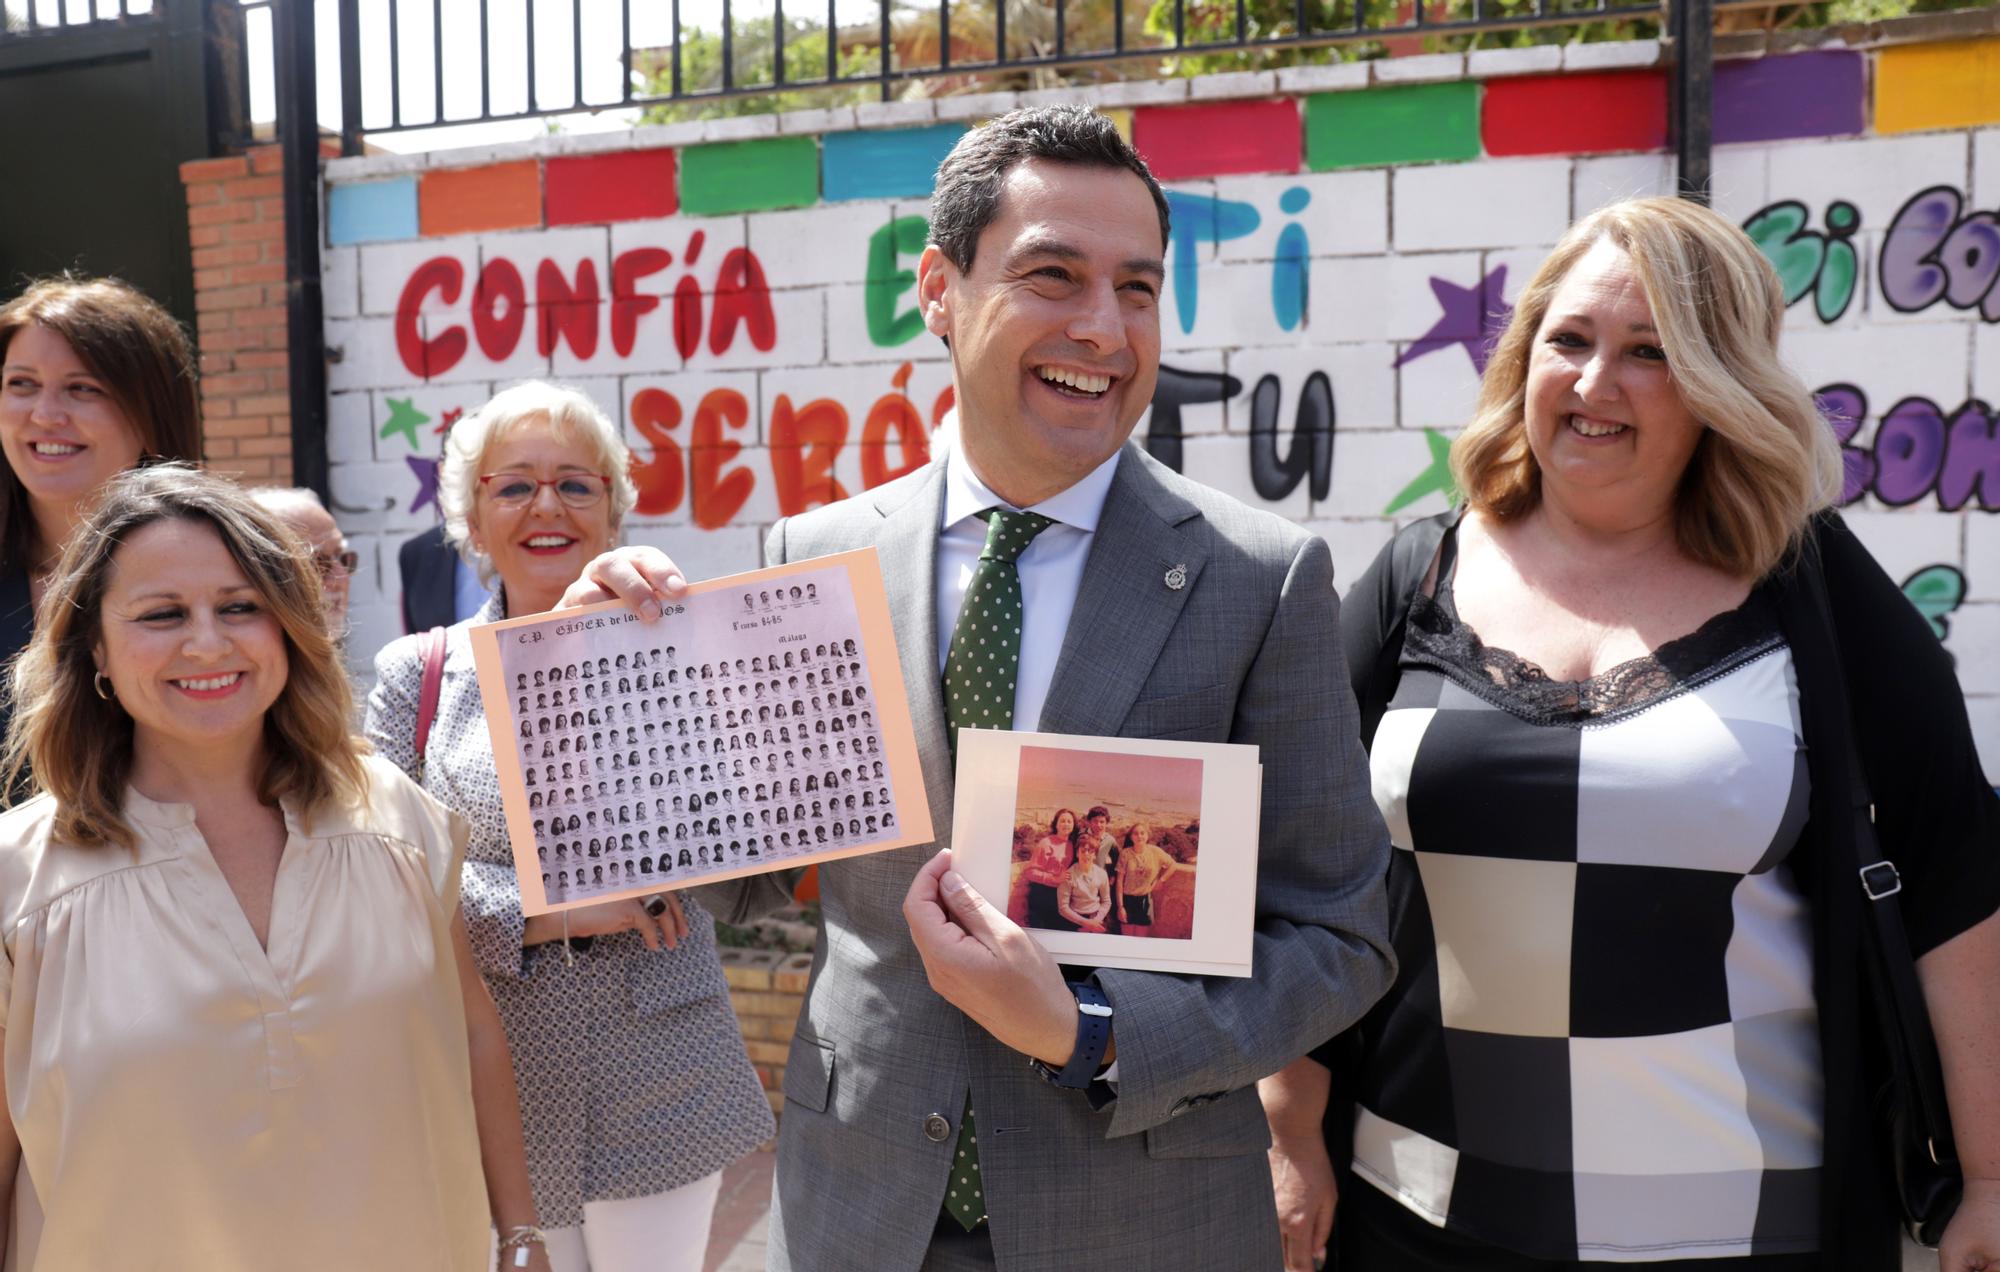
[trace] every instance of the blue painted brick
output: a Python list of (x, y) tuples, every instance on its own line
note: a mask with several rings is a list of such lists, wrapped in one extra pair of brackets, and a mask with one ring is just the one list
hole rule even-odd
[(329, 244), (335, 246), (419, 238), (417, 177), (411, 177), (331, 186), (327, 196), (327, 232)]
[(965, 125), (953, 123), (910, 129), (832, 133), (823, 137), (822, 166), (822, 198), (831, 201), (892, 197), (922, 197), (931, 193), (937, 166), (967, 129)]

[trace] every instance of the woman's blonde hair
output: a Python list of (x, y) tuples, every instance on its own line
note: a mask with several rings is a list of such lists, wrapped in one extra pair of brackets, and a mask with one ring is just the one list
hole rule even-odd
[(351, 732), (352, 692), (336, 647), (326, 629), (317, 571), (276, 519), (235, 483), (180, 463), (128, 471), (108, 483), (89, 520), (73, 536), (47, 586), (34, 638), (12, 666), (11, 686), (16, 708), (0, 759), (5, 789), (15, 789), (25, 768), (32, 768), (33, 785), (55, 797), (55, 835), (74, 844), (133, 846), (134, 836), (122, 815), (133, 758), (133, 722), (116, 700), (96, 693), (94, 651), (101, 638), (103, 602), (122, 546), (139, 530), (156, 522), (183, 521), (206, 525), (214, 531), (283, 630), (288, 662), (287, 681), (265, 716), (265, 756), (257, 784), (259, 798), (273, 804), (287, 797), (308, 817), (326, 801), (361, 799), (366, 793), (365, 743)]
[(614, 536), (637, 499), (636, 487), (630, 475), (632, 457), (617, 428), (596, 403), (580, 391), (542, 381), (524, 381), (498, 393), (476, 412), (453, 425), (446, 439), (438, 493), (447, 539), (490, 587), (495, 575), (490, 557), (472, 546), (469, 524), (478, 492), (480, 474), (488, 452), (516, 427), (534, 419), (547, 419), (556, 433), (589, 450), (599, 471), (608, 475), (609, 524)]
[(1485, 368), (1475, 417), (1452, 445), (1450, 468), (1469, 506), (1503, 520), (1524, 515), (1540, 502), (1540, 474), (1524, 427), (1527, 374), (1533, 346), (1555, 296), (1573, 266), (1599, 241), (1610, 241), (1628, 253), (1658, 329), (1675, 387), (1705, 431), (1683, 477), (1677, 500), (1677, 541), (1690, 557), (1739, 577), (1760, 578), (1780, 564), (1797, 545), (1811, 515), (1833, 503), (1841, 488), (1842, 464), (1838, 444), (1804, 384), (1778, 357), (1777, 342), (1786, 306), (1782, 286), (1768, 260), (1742, 230), (1703, 206), (1678, 198), (1642, 198), (1611, 204), (1574, 224), (1528, 283)]

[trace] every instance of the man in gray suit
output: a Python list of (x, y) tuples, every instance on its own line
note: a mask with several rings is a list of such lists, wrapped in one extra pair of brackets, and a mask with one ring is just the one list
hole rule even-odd
[[(1330, 556), (1322, 540), (1167, 470), (1127, 441), (1155, 388), (1168, 206), (1144, 164), (1101, 115), (1062, 107), (1014, 112), (966, 135), (940, 168), (917, 291), (926, 324), (952, 351), (959, 424), (929, 466), (861, 496), (778, 523), (766, 548), (772, 564), (873, 545), (880, 551), (938, 844), (822, 866), (825, 931), (787, 1067), (769, 1266), (803, 1272), (1263, 1270), (1281, 1264), (1258, 1081), (1360, 1017), (1393, 977), (1382, 883), (1389, 845), (1371, 795), (1339, 643)], [(951, 870), (952, 740), (959, 724), (1259, 745), (1264, 769), (1253, 977), (1228, 979), (1062, 967)], [(568, 603), (621, 594), (643, 612), (684, 585), (669, 561), (649, 549), (626, 549), (595, 561)], [(979, 612), (1016, 617), (990, 634), (1007, 652), (981, 665)], [(1011, 687), (973, 711), (963, 701), (994, 673)], [(732, 898), (740, 918), (764, 890), (750, 885)]]

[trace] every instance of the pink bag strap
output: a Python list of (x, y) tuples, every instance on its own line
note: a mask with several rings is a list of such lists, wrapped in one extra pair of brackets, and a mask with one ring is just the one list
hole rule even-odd
[(439, 625), (428, 630), (419, 637), (419, 649), (423, 664), (423, 675), (415, 737), (417, 779), (421, 782), (428, 738), (436, 713), (439, 700), (447, 646), (446, 629)]

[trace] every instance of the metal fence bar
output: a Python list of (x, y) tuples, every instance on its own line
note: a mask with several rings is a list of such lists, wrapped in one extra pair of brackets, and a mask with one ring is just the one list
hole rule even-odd
[(283, 199), (288, 347), (299, 355), (289, 359), (288, 383), (291, 418), (292, 481), (328, 500), (327, 392), (325, 360), (318, 355), (324, 337), (320, 263), (319, 154), (313, 0), (276, 0), (272, 7), (275, 83), (284, 171)]
[[(877, 0), (875, 15), (841, 27), (838, 0), (826, 0), (824, 76), (793, 74), (786, 61), (797, 41), (788, 29), (784, 0), (773, 0), (770, 73), (738, 74), (737, 4), (720, 0), (720, 80), (689, 84), (686, 40), (709, 38), (683, 24), (680, 0), (669, 0), (671, 36), (664, 84), (635, 83), (634, 71), (646, 63), (633, 46), (633, 0), (618, 0), (620, 89), (606, 104), (636, 107), (723, 99), (801, 87), (877, 86), (888, 101), (902, 85), (942, 75), (966, 75), (1033, 67), (1083, 69), (1120, 61), (1172, 59), (1176, 54), (1230, 50), (1251, 52), (1323, 48), (1405, 34), (1438, 37), (1633, 16), (1673, 21), (1668, 0), (1530, 0), (1527, 5), (1471, 0), (1468, 17), (1456, 17), (1438, 0), (1389, 0), (1410, 8), (1385, 14), (1372, 7), (1381, 0), (1352, 0), (1351, 21), (1327, 5), (1323, 14), (1302, 0), (1276, 6), (1291, 19), (1291, 30), (1256, 27), (1247, 0), (1224, 9), (1208, 0), (1215, 19), (1228, 13), (1229, 28), (1216, 39), (1203, 38), (1210, 26), (1190, 27), (1192, 0), (1172, 0), (1169, 15), (1172, 43), (1150, 46), (1128, 42), (1126, 0), (1111, 0), (1111, 47), (1080, 48), (1070, 38), (1071, 0), (1047, 0), (1055, 21), (1054, 40), (1013, 48), (1006, 0), (981, 0), (992, 3), (993, 48), (987, 56), (953, 51), (952, 0), (939, 0), (936, 22), (938, 57), (902, 66), (891, 0)], [(445, 123), (443, 0), (428, 0), (435, 37), (431, 56), (433, 118), (415, 122), (404, 119), (401, 18), (416, 0), (383, 0), (387, 13), (388, 124), (367, 129), (361, 112), (363, 54), (358, 0), (335, 0), (339, 7), (342, 152), (358, 153), (367, 135)], [(479, 0), (479, 114), (452, 123), (524, 118), (597, 108), (586, 100), (583, 0), (559, 6), (570, 24), (572, 95), (546, 106), (538, 89), (538, 0), (522, 0), (526, 83), (525, 106), (494, 110), (489, 0)], [(879, 46), (859, 71), (842, 73), (842, 42), (864, 42), (872, 34)], [(48, 28), (46, 6), (74, 5), (98, 0), (27, 0), (30, 29)], [(1711, 18), (1716, 10), (1761, 6), (1769, 0), (1686, 0)], [(1676, 79), (1676, 109), (1694, 105), (1698, 84), (1684, 92)], [(1691, 62), (1710, 54), (1690, 46)], [(1683, 169), (1697, 177), (1691, 155)], [(1339, 25), (1315, 26), (1321, 17)], [(115, 0), (122, 12), (131, 0)]]
[(1673, 38), (1674, 66), (1670, 86), (1670, 115), (1673, 119), (1678, 193), (1685, 198), (1706, 205), (1710, 198), (1713, 96), (1713, 32), (1714, 16), (1712, 0), (1669, 0), (1669, 27)]

